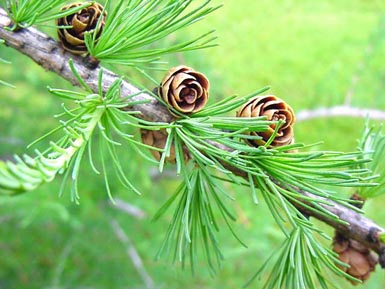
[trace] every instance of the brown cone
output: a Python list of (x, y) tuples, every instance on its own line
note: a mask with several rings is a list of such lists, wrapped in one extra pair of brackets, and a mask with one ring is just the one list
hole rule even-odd
[[(85, 32), (96, 32), (96, 42), (102, 31), (107, 14), (102, 5), (93, 1), (91, 5), (82, 9), (75, 13), (55, 20), (58, 27), (58, 36), (65, 50), (69, 51), (75, 54), (83, 54), (87, 53), (87, 48), (85, 44), (84, 37)], [(77, 2), (65, 6), (61, 8), (62, 11), (77, 7), (83, 4), (82, 2)], [(60, 28), (60, 26), (72, 26), (69, 28)], [(99, 22), (100, 16), (102, 18)]]
[[(339, 266), (341, 270), (354, 277), (363, 281), (367, 280), (369, 277), (371, 272), (375, 270), (375, 266), (378, 262), (377, 258), (371, 253), (369, 249), (360, 243), (354, 240), (344, 238), (340, 233), (336, 233), (333, 244), (333, 250), (339, 255), (339, 259), (350, 266), (349, 268)], [(349, 280), (354, 286), (360, 283)]]
[(182, 65), (170, 69), (162, 81), (158, 89), (158, 95), (171, 107), (185, 114), (188, 114), (200, 111), (206, 105), (208, 98), (209, 82), (205, 75), (199, 72), (195, 71), (191, 68)]
[[(237, 113), (237, 117), (257, 117), (266, 116), (267, 120), (272, 121), (282, 120), (286, 122), (279, 128), (277, 135), (269, 147), (276, 147), (291, 144), (294, 142), (294, 136), (293, 125), (295, 121), (295, 116), (291, 107), (282, 100), (273, 95), (268, 95), (264, 96), (257, 96), (252, 98), (245, 104), (241, 108)], [(256, 147), (265, 145), (275, 131), (275, 126), (273, 123), (266, 132), (250, 132), (250, 135), (262, 137), (261, 139), (251, 140), (247, 142)]]
[[(168, 135), (165, 129), (157, 130), (149, 130), (141, 129), (141, 132), (142, 142), (147, 145), (161, 149), (165, 147), (167, 140)], [(170, 149), (170, 156), (166, 158), (166, 161), (172, 163), (176, 163), (175, 148), (173, 144)], [(150, 149), (150, 151), (154, 158), (159, 161), (161, 159), (162, 153), (162, 152), (155, 150)], [(183, 152), (185, 161), (187, 162), (190, 158), (187, 148), (183, 147)]]

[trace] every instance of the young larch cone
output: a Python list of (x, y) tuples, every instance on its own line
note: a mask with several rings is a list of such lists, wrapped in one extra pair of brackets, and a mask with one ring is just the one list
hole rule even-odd
[[(367, 280), (369, 278), (370, 274), (375, 268), (375, 266), (378, 262), (377, 258), (371, 253), (369, 249), (360, 243), (354, 240), (346, 238), (337, 232), (333, 244), (333, 249), (339, 256), (339, 260), (351, 266), (347, 268), (345, 267), (339, 266), (341, 270), (354, 277), (363, 281)], [(360, 284), (352, 280), (348, 280), (354, 285)]]
[[(84, 8), (73, 14), (57, 19), (56, 23), (58, 27), (58, 36), (64, 49), (72, 53), (81, 55), (87, 53), (87, 48), (84, 39), (85, 32), (96, 33), (96, 42), (99, 37), (105, 24), (107, 13), (101, 4), (94, 2), (89, 7)], [(77, 2), (65, 6), (60, 9), (63, 11), (80, 6), (85, 3)]]
[[(267, 95), (265, 96), (257, 96), (252, 98), (245, 104), (241, 108), (237, 113), (237, 117), (255, 117), (266, 116), (267, 120), (274, 121), (283, 120), (284, 122), (279, 129), (274, 139), (270, 145), (272, 147), (282, 146), (292, 144), (294, 141), (294, 136), (293, 125), (295, 121), (295, 116), (291, 107), (284, 101), (273, 95)], [(262, 137), (259, 139), (248, 140), (249, 144), (257, 147), (265, 145), (273, 134), (276, 128), (276, 124), (271, 124), (266, 132), (250, 132), (250, 135)]]
[(181, 65), (170, 69), (163, 79), (158, 89), (158, 95), (171, 107), (185, 114), (190, 114), (202, 110), (208, 100), (209, 81), (205, 75), (186, 66)]
[[(164, 149), (166, 144), (168, 135), (165, 129), (155, 130), (151, 130), (141, 129), (141, 134), (142, 142), (147, 145), (161, 149)], [(166, 158), (166, 161), (171, 163), (175, 163), (176, 161), (175, 148), (173, 144), (172, 143), (170, 150), (170, 156)], [(161, 151), (150, 149), (150, 151), (154, 158), (159, 161), (161, 159), (162, 153)], [(190, 158), (187, 148), (183, 147), (183, 148), (184, 159), (186, 163)]]

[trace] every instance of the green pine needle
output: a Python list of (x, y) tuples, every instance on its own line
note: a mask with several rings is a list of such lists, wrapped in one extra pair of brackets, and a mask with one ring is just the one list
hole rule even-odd
[(346, 267), (347, 265), (341, 262), (337, 257), (336, 253), (321, 244), (313, 233), (320, 233), (307, 223), (302, 223), (302, 220), (297, 220), (300, 225), (293, 229), (283, 243), (278, 251), (273, 254), (262, 267), (247, 283), (245, 287), (249, 286), (256, 278), (261, 278), (265, 275), (269, 275), (264, 284), (263, 289), (321, 289), (338, 288), (328, 276), (331, 271), (336, 275), (341, 276), (360, 283), (360, 281), (342, 271), (339, 267)]
[(66, 143), (66, 147), (52, 142), (45, 156), (37, 150), (36, 152), (37, 156), (33, 158), (27, 155), (22, 158), (15, 156), (15, 162), (0, 162), (0, 194), (12, 195), (33, 190), (44, 183), (52, 181), (58, 173), (62, 172), (70, 166), (73, 157), (76, 157), (86, 143), (97, 122), (96, 121), (100, 115), (100, 111), (95, 111), (91, 120), (85, 127), (79, 127), (76, 129), (79, 133), (75, 135), (72, 131), (67, 130), (67, 135), (58, 142)]
[(37, 24), (49, 21), (69, 15), (78, 11), (83, 8), (87, 7), (93, 3), (91, 2), (86, 2), (80, 6), (65, 10), (66, 11), (60, 11), (60, 8), (67, 2), (62, 0), (1, 0), (0, 4), (7, 12), (9, 17), (12, 21), (12, 27), (8, 27), (12, 30), (16, 30), (20, 28), (25, 28)]
[(231, 112), (240, 107), (252, 98), (263, 93), (267, 91), (271, 87), (265, 87), (258, 90), (248, 95), (244, 96), (239, 96), (235, 95), (227, 97), (211, 105), (207, 106), (202, 110), (198, 112), (193, 114), (192, 117), (197, 118), (195, 117), (200, 117), (219, 116)]
[(221, 216), (227, 226), (238, 240), (229, 222), (235, 220), (224, 201), (228, 196), (218, 184), (213, 182), (211, 174), (206, 167), (197, 165), (188, 172), (188, 181), (183, 182), (172, 197), (165, 203), (154, 217), (155, 220), (161, 216), (170, 208), (172, 204), (176, 203), (175, 211), (163, 244), (158, 254), (158, 258), (163, 254), (167, 254), (173, 256), (174, 262), (179, 260), (184, 268), (189, 261), (193, 272), (198, 260), (198, 256), (203, 255), (210, 269), (211, 273), (215, 273), (221, 265), (223, 258), (217, 237), (217, 233), (221, 227), (216, 219)]
[[(370, 172), (365, 166), (369, 161), (360, 151), (351, 153), (332, 152), (326, 151), (306, 152), (307, 146), (296, 144), (271, 149), (267, 148), (277, 132), (275, 131), (266, 145), (258, 148), (247, 145), (245, 141), (251, 137), (247, 132), (263, 132), (273, 123), (279, 128), (283, 122), (271, 122), (263, 118), (248, 118), (222, 117), (216, 114), (228, 112), (220, 103), (203, 112), (177, 119), (168, 130), (168, 137), (161, 162), (161, 168), (174, 145), (176, 156), (177, 172), (183, 176), (183, 184), (158, 213), (155, 218), (159, 218), (172, 204), (176, 205), (174, 216), (159, 254), (166, 253), (173, 255), (175, 260), (179, 260), (183, 266), (189, 261), (192, 266), (196, 263), (198, 254), (193, 237), (199, 236), (210, 269), (213, 273), (216, 268), (213, 264), (219, 264), (220, 257), (217, 238), (206, 239), (214, 230), (216, 222), (210, 219), (213, 215), (209, 210), (200, 209), (194, 213), (196, 200), (201, 196), (213, 195), (216, 190), (207, 184), (217, 185), (219, 180), (226, 180), (235, 183), (240, 183), (227, 168), (231, 167), (246, 179), (251, 190), (253, 200), (257, 203), (259, 193), (267, 204), (275, 220), (290, 241), (286, 246), (290, 246), (292, 252), (289, 259), (298, 256), (314, 263), (314, 273), (303, 266), (295, 269), (275, 267), (273, 271), (282, 272), (281, 281), (276, 281), (267, 287), (273, 289), (278, 283), (278, 288), (315, 288), (315, 277), (322, 288), (328, 288), (328, 283), (321, 272), (320, 265), (325, 266), (340, 274), (340, 270), (333, 264), (336, 260), (333, 253), (323, 248), (317, 240), (309, 235), (309, 230), (324, 235), (315, 229), (310, 221), (297, 207), (302, 207), (307, 210), (316, 212), (341, 223), (345, 223), (327, 210), (325, 206), (336, 202), (355, 210), (359, 210), (347, 199), (342, 197), (337, 193), (340, 187), (353, 187), (374, 186)], [(195, 164), (192, 172), (186, 164), (182, 148), (187, 148)], [(238, 102), (239, 98), (231, 97), (229, 101), (232, 110)], [(216, 170), (225, 177), (217, 177), (208, 171)], [(213, 228), (209, 228), (202, 220), (210, 220)], [(232, 220), (229, 215), (224, 214), (224, 220)], [(290, 239), (294, 230), (297, 234), (294, 240)], [(298, 287), (290, 287), (294, 279)], [(207, 206), (215, 203), (211, 200)], [(313, 255), (322, 253), (319, 257)], [(246, 99), (255, 95), (251, 94)]]
[[(328, 152), (291, 152), (281, 148), (281, 151), (268, 149), (264, 151), (258, 150), (252, 155), (239, 154), (246, 164), (241, 167), (248, 175), (250, 186), (256, 186), (267, 203), (274, 218), (285, 234), (287, 234), (287, 221), (294, 227), (298, 226), (295, 216), (302, 215), (294, 205), (302, 206), (308, 210), (313, 211), (339, 222), (343, 221), (325, 209), (323, 205), (332, 205), (331, 202), (337, 202), (352, 209), (357, 210), (350, 200), (339, 195), (336, 190), (340, 187), (352, 187), (375, 186), (375, 183), (367, 182), (372, 178), (368, 169), (361, 169), (351, 170), (352, 166), (368, 162), (360, 157), (361, 153), (349, 153), (351, 154)], [(256, 199), (254, 188), (250, 191), (254, 199)]]
[[(137, 147), (142, 144), (135, 140), (130, 132), (136, 128), (144, 125), (150, 129), (158, 129), (167, 127), (167, 124), (155, 124), (151, 127), (151, 122), (141, 120), (135, 117), (138, 112), (121, 110), (121, 108), (137, 103), (136, 101), (130, 102), (130, 98), (134, 96), (121, 97), (120, 89), (122, 80), (118, 78), (103, 95), (101, 85), (98, 94), (93, 93), (79, 75), (70, 61), (74, 74), (84, 86), (85, 92), (72, 91), (60, 89), (48, 89), (52, 94), (73, 101), (78, 106), (70, 110), (63, 107), (64, 112), (58, 115), (63, 119), (60, 126), (35, 141), (31, 145), (57, 133), (61, 132), (63, 136), (57, 142), (51, 142), (48, 148), (42, 152), (36, 151), (36, 157), (25, 156), (21, 157), (15, 156), (15, 162), (0, 162), (0, 194), (10, 195), (33, 190), (42, 184), (53, 180), (57, 174), (64, 174), (64, 181), (70, 178), (72, 183), (71, 192), (71, 199), (77, 203), (79, 199), (78, 182), (80, 175), (80, 168), (85, 156), (88, 155), (92, 169), (95, 173), (103, 175), (108, 195), (112, 200), (112, 194), (110, 189), (106, 159), (113, 160), (108, 164), (111, 164), (115, 173), (126, 188), (139, 194), (139, 192), (127, 178), (115, 147), (121, 146), (121, 142), (114, 139), (118, 137), (123, 141)], [(98, 169), (93, 160), (92, 138), (99, 137), (99, 151), (101, 155), (101, 169)], [(102, 83), (103, 71), (102, 68), (99, 73), (99, 82)], [(64, 190), (64, 185), (61, 186), (60, 195)]]
[(108, 13), (105, 25), (101, 34), (96, 42), (95, 34), (89, 33), (85, 34), (85, 41), (90, 55), (102, 61), (110, 63), (144, 67), (159, 62), (159, 58), (165, 54), (207, 48), (213, 46), (212, 41), (216, 38), (211, 36), (213, 32), (209, 32), (194, 39), (175, 44), (170, 44), (163, 48), (155, 48), (154, 44), (173, 33), (193, 24), (207, 15), (220, 7), (208, 7), (210, 0), (189, 11), (193, 0), (168, 0), (128, 1), (120, 0), (113, 9), (109, 9), (111, 5), (111, 1), (107, 1), (105, 6)]
[(377, 128), (369, 126), (369, 121), (367, 121), (365, 129), (359, 145), (359, 150), (363, 152), (363, 158), (371, 162), (361, 164), (360, 167), (362, 168), (371, 170), (374, 177), (375, 177), (374, 181), (376, 181), (379, 185), (372, 187), (366, 187), (358, 188), (357, 192), (362, 198), (367, 199), (379, 196), (385, 194), (385, 157), (384, 153), (385, 145), (385, 135), (382, 126)]
[(12, 88), (17, 88), (15, 86), (9, 83), (2, 80), (0, 80), (0, 85), (2, 85)]

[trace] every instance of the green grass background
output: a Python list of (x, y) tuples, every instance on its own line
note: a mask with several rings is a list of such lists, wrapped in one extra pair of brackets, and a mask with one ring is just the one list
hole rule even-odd
[[(111, 220), (118, 221), (137, 249), (157, 288), (173, 289), (188, 288), (240, 288), (248, 280), (279, 245), (282, 237), (264, 204), (253, 205), (249, 192), (243, 188), (228, 187), (229, 192), (237, 198), (232, 207), (238, 218), (235, 229), (248, 248), (243, 248), (225, 229), (220, 232), (221, 246), (225, 255), (225, 263), (217, 276), (211, 277), (202, 263), (194, 276), (164, 258), (158, 261), (154, 260), (172, 214), (152, 223), (151, 217), (177, 186), (178, 181), (173, 178), (151, 179), (151, 168), (137, 157), (122, 149), (121, 155), (127, 166), (127, 174), (144, 193), (141, 197), (125, 190), (117, 183), (113, 182), (114, 195), (144, 210), (148, 216), (140, 221), (110, 206), (100, 178), (91, 173), (86, 164), (82, 172), (80, 206), (70, 202), (68, 192), (60, 199), (57, 194), (60, 184), (60, 178), (30, 193), (12, 198), (0, 198), (0, 288), (146, 288), (126, 253), (126, 248), (116, 237), (111, 227)], [(217, 47), (202, 51), (173, 55), (168, 58), (170, 65), (185, 64), (205, 73), (211, 80), (211, 102), (232, 94), (247, 94), (265, 86), (272, 86), (269, 92), (286, 100), (297, 111), (343, 104), (348, 101), (353, 107), (385, 109), (385, 2), (381, 0), (327, 0), (323, 1), (305, 0), (224, 0), (212, 2), (225, 5), (204, 20), (177, 34), (177, 38), (189, 38), (215, 28), (219, 37)], [(0, 78), (17, 86), (17, 90), (0, 86), (0, 157), (5, 158), (26, 152), (26, 145), (58, 124), (51, 116), (61, 111), (61, 101), (47, 92), (46, 86), (62, 88), (71, 87), (65, 81), (47, 72), (16, 52), (1, 46), (0, 57), (10, 60), (12, 64), (0, 64)], [(335, 117), (298, 122), (295, 127), (296, 141), (305, 143), (324, 142), (318, 149), (350, 151), (355, 148), (364, 125), (364, 119), (345, 117)], [(363, 285), (354, 287), (344, 280), (335, 281), (339, 288), (355, 288), (376, 289), (385, 287), (384, 271), (377, 267), (377, 272)], [(367, 215), (383, 225), (385, 217), (382, 198), (367, 203)], [(261, 288), (262, 282), (254, 282), (250, 288)], [(319, 223), (331, 235), (331, 229)]]

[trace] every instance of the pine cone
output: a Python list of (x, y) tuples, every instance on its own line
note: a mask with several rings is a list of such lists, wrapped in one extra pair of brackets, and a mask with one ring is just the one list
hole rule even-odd
[[(333, 244), (333, 249), (339, 256), (339, 260), (349, 265), (349, 268), (339, 266), (341, 270), (354, 277), (363, 281), (369, 278), (371, 272), (374, 271), (376, 265), (378, 261), (376, 257), (371, 253), (369, 249), (360, 243), (354, 240), (344, 238), (340, 233), (336, 233)], [(353, 285), (357, 285), (359, 283), (349, 280)]]
[[(282, 100), (273, 95), (269, 95), (265, 96), (257, 96), (252, 98), (245, 104), (242, 107), (237, 113), (237, 117), (255, 117), (266, 116), (268, 121), (274, 121), (283, 120), (285, 122), (279, 129), (275, 138), (270, 146), (275, 147), (287, 145), (294, 142), (294, 138), (293, 125), (295, 121), (295, 116), (291, 107)], [(272, 123), (266, 132), (250, 132), (250, 135), (263, 137), (262, 139), (248, 140), (249, 144), (257, 147), (265, 145), (274, 132), (276, 125)]]
[[(72, 26), (69, 28), (58, 28), (58, 36), (62, 44), (64, 49), (73, 53), (81, 55), (87, 53), (87, 48), (85, 44), (84, 37), (85, 32), (93, 32), (97, 33), (95, 40), (98, 39), (102, 31), (107, 13), (101, 4), (94, 2), (89, 7), (84, 8), (73, 14), (57, 19), (56, 22), (57, 26)], [(85, 4), (80, 2), (76, 2), (65, 6), (60, 9), (63, 11)], [(102, 18), (99, 22), (100, 16)]]
[[(168, 135), (165, 129), (157, 130), (149, 130), (141, 129), (141, 132), (142, 142), (147, 145), (162, 149), (165, 147)], [(166, 158), (166, 161), (172, 163), (176, 163), (175, 148), (173, 144), (170, 149), (170, 156)], [(162, 152), (155, 150), (150, 150), (151, 153), (155, 159), (159, 161), (161, 159), (162, 153)], [(183, 147), (183, 148), (184, 159), (186, 163), (190, 158), (187, 148)]]
[(194, 71), (193, 69), (185, 66), (178, 66), (169, 70), (158, 88), (158, 95), (171, 107), (183, 113), (188, 114), (200, 111), (206, 104), (208, 99), (209, 81), (202, 73)]

